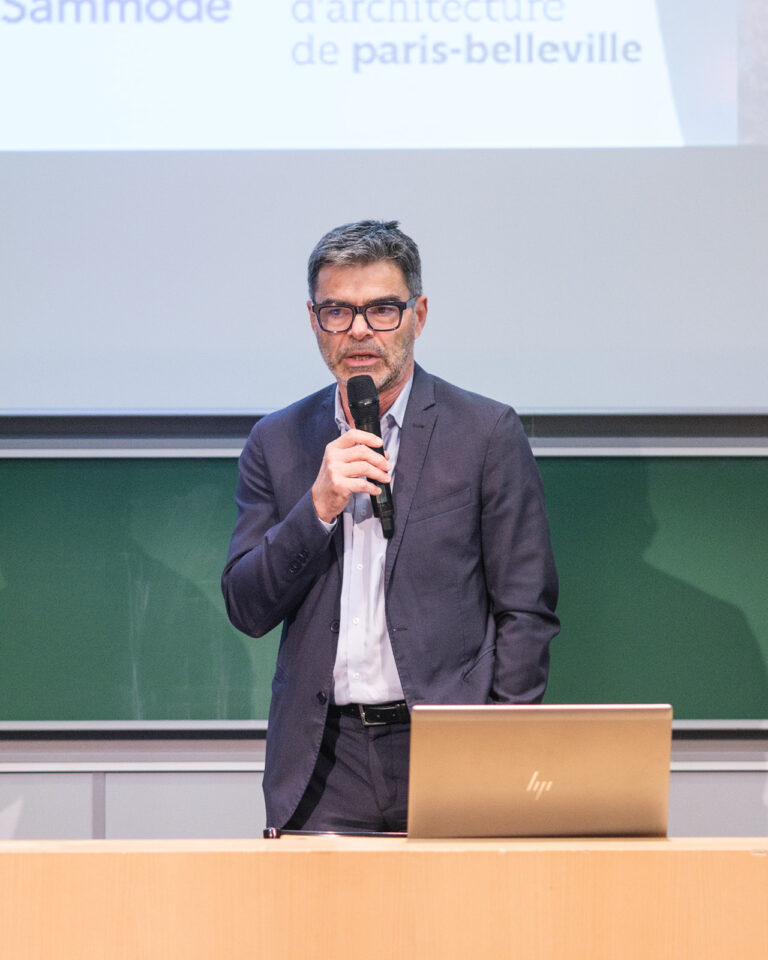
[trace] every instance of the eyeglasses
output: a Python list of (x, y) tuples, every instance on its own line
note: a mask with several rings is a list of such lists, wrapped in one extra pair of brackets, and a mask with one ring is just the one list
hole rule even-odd
[(387, 300), (370, 302), (364, 305), (355, 305), (344, 303), (336, 303), (325, 305), (312, 304), (312, 309), (322, 330), (331, 333), (345, 333), (351, 328), (357, 315), (362, 315), (370, 329), (377, 332), (387, 332), (396, 330), (401, 323), (404, 310), (413, 307), (418, 297), (412, 297), (406, 301)]

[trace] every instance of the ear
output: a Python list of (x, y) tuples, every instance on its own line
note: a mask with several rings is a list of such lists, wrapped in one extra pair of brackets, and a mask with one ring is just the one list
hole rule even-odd
[(317, 321), (314, 313), (312, 307), (312, 301), (308, 300), (306, 303), (309, 316), (310, 324), (313, 332), (317, 332)]
[(427, 297), (424, 294), (418, 297), (413, 309), (415, 317), (414, 328), (415, 339), (420, 336), (426, 322), (428, 307)]

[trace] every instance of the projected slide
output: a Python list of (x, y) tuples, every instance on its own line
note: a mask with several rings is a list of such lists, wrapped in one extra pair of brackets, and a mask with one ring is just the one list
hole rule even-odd
[(319, 237), (332, 226), (367, 217), (398, 219), (421, 247), (430, 313), (416, 356), (431, 373), (512, 404), (524, 413), (766, 413), (766, 306), (768, 295), (768, 1), (748, 0), (0, 0), (0, 415), (255, 413), (277, 408), (329, 382), (308, 323), (304, 274), (307, 256)]
[[(373, 149), (408, 148), (644, 147), (737, 142), (737, 2), (722, 0), (716, 17), (685, 0), (371, 0), (0, 0), (0, 150)], [(689, 124), (690, 116), (707, 115), (707, 124)]]

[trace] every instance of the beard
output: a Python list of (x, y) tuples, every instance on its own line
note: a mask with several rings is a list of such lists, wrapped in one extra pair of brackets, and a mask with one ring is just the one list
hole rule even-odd
[(335, 336), (316, 332), (318, 345), (324, 361), (336, 380), (345, 383), (355, 372), (350, 372), (343, 362), (347, 357), (363, 353), (375, 356), (379, 359), (375, 369), (360, 372), (370, 374), (379, 393), (398, 383), (405, 371), (409, 370), (413, 355), (415, 336), (413, 325), (409, 324), (393, 332), (391, 340), (387, 343), (363, 341), (346, 342), (336, 347), (331, 337)]

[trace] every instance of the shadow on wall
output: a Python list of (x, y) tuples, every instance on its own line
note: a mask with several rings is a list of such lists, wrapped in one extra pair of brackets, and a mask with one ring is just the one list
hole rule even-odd
[(729, 145), (739, 141), (739, 62), (742, 56), (739, 46), (739, 0), (717, 0), (710, 2), (699, 0), (655, 0), (664, 44), (670, 80), (684, 143), (688, 145)]
[(768, 144), (768, 4), (763, 0), (741, 0), (739, 71), (739, 120), (740, 142), (750, 144)]
[(762, 0), (655, 0), (665, 49), (670, 79), (684, 142), (689, 145), (768, 144), (768, 5)]
[[(545, 483), (554, 547), (560, 575), (562, 633), (553, 646), (551, 674), (547, 702), (672, 702), (677, 719), (762, 719), (768, 703), (768, 673), (759, 644), (742, 610), (650, 565), (644, 558), (657, 526), (649, 504), (647, 465), (641, 461), (621, 458), (575, 459), (556, 463), (539, 462)], [(720, 550), (717, 542), (708, 543), (706, 562), (718, 564)], [(765, 572), (754, 571), (761, 582)], [(691, 547), (701, 551), (701, 542)]]

